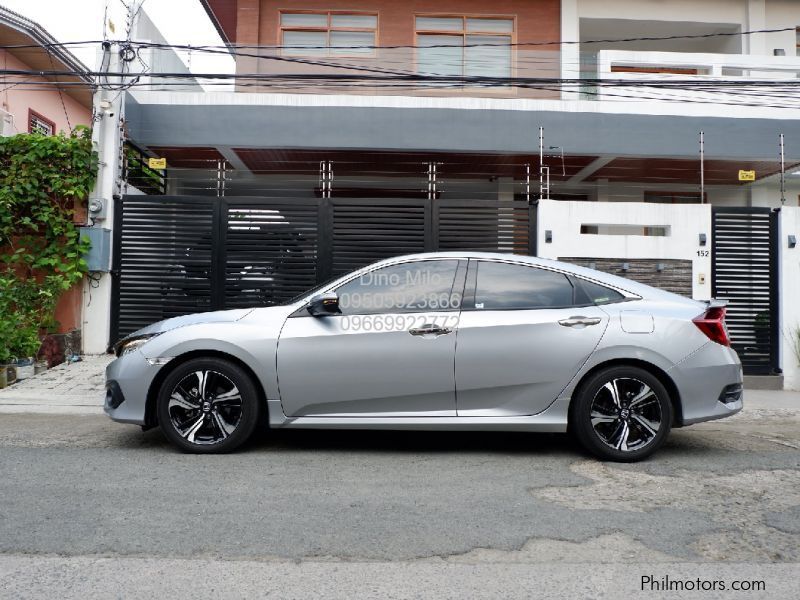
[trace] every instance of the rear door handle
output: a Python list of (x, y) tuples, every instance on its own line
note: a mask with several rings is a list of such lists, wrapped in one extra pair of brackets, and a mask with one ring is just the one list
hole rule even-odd
[(434, 324), (423, 324), (422, 327), (409, 329), (409, 333), (414, 336), (433, 335), (445, 335), (451, 333), (453, 329), (438, 326)]
[(595, 325), (600, 323), (602, 319), (595, 317), (574, 316), (566, 319), (560, 320), (557, 322), (561, 325), (566, 327), (587, 326)]

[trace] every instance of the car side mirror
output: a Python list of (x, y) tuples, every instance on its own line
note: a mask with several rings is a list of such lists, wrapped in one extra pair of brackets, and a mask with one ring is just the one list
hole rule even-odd
[(335, 314), (340, 314), (338, 295), (332, 292), (327, 293), (315, 296), (311, 299), (307, 307), (308, 312), (315, 317), (329, 316)]

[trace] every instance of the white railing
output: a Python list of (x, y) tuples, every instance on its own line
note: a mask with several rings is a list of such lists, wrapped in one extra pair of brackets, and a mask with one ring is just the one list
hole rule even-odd
[[(767, 82), (796, 81), (800, 75), (800, 57), (783, 57), (698, 53), (650, 52), (603, 50), (597, 53), (597, 79), (603, 80), (649, 82), (668, 85), (673, 82), (674, 87), (647, 87), (640, 85), (598, 85), (591, 93), (597, 100), (634, 101), (650, 100), (659, 101), (701, 101), (707, 103), (772, 105), (800, 109), (800, 99), (794, 90), (777, 90), (767, 85), (758, 87), (754, 82)], [(679, 82), (692, 82), (684, 86)]]

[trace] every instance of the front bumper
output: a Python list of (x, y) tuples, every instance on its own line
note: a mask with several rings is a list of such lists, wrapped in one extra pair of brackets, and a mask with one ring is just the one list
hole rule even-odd
[(743, 406), (743, 393), (731, 393), (737, 386), (741, 389), (743, 378), (741, 363), (735, 351), (728, 347), (710, 342), (673, 367), (669, 372), (678, 389), (682, 406), (682, 424), (686, 425), (728, 417), (740, 411)]
[(159, 365), (151, 365), (140, 351), (135, 351), (124, 355), (111, 362), (106, 369), (106, 398), (103, 411), (114, 421), (141, 425), (145, 425), (147, 395), (154, 378), (163, 366)]

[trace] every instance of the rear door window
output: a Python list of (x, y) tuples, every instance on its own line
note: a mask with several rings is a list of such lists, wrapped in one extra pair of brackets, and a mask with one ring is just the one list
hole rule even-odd
[(567, 307), (574, 305), (574, 289), (568, 278), (563, 274), (534, 267), (500, 262), (478, 261), (477, 269), (474, 306), (476, 310), (514, 310)]

